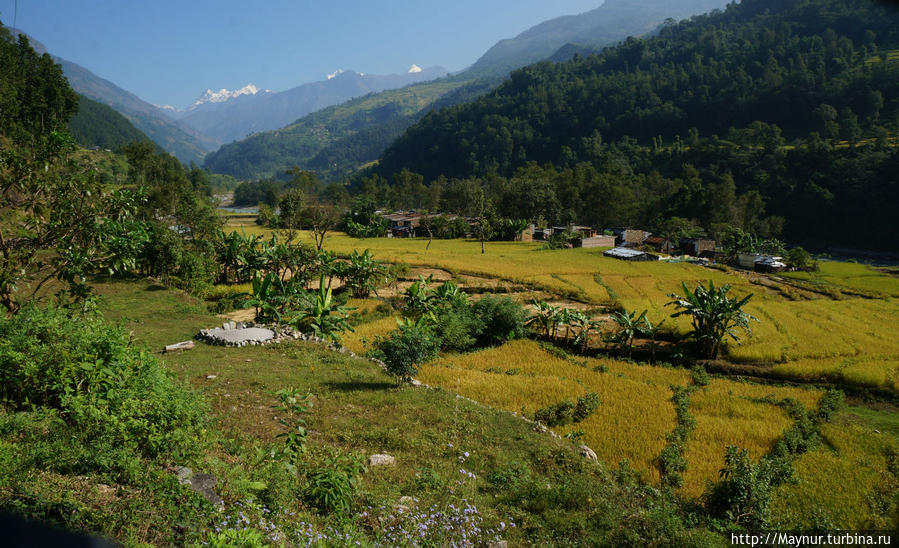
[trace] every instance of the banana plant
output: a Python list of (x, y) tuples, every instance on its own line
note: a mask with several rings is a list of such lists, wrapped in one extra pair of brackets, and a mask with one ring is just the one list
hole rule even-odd
[(618, 325), (619, 330), (611, 337), (610, 342), (614, 343), (619, 353), (626, 349), (628, 358), (631, 357), (634, 338), (642, 332), (647, 311), (646, 309), (638, 315), (635, 310), (631, 312), (625, 311), (614, 313), (609, 317)]
[(711, 279), (707, 288), (700, 283), (693, 292), (682, 282), (683, 295), (669, 294), (672, 299), (666, 306), (673, 305), (678, 310), (670, 316), (674, 318), (684, 315), (691, 315), (693, 330), (690, 334), (697, 340), (705, 357), (713, 359), (717, 358), (724, 340), (728, 336), (735, 341), (740, 340), (736, 331), (737, 327), (747, 333), (751, 333), (749, 322), (760, 320), (742, 310), (753, 295), (749, 294), (742, 298), (731, 298), (727, 295), (730, 289), (729, 283), (717, 289)]
[(341, 344), (341, 334), (345, 331), (355, 331), (347, 320), (347, 313), (355, 308), (339, 306), (333, 300), (331, 287), (326, 287), (324, 274), (320, 278), (319, 291), (316, 295), (309, 309), (295, 318), (295, 325), (300, 326), (309, 326), (317, 336), (337, 344)]
[(404, 293), (405, 307), (404, 314), (411, 316), (422, 316), (435, 310), (435, 298), (434, 293), (430, 286), (433, 281), (432, 275), (425, 278), (419, 275), (419, 280), (413, 283)]
[(559, 321), (559, 307), (551, 305), (545, 301), (539, 301), (532, 299), (531, 304), (536, 308), (536, 313), (526, 321), (526, 325), (532, 328), (538, 328), (547, 337), (552, 339), (555, 335), (555, 331)]
[(282, 318), (283, 300), (283, 285), (275, 273), (269, 271), (264, 278), (260, 278), (257, 271), (252, 279), (252, 295), (244, 302), (243, 306), (253, 306), (255, 310), (255, 321), (261, 323), (280, 323)]

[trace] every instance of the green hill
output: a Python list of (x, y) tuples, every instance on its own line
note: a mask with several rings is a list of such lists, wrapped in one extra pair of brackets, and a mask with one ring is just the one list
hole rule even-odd
[(582, 14), (557, 18), (540, 24), (513, 38), (500, 41), (467, 70), (448, 78), (375, 94), (311, 114), (280, 130), (262, 133), (223, 147), (218, 151), (207, 156), (205, 166), (213, 172), (229, 174), (241, 178), (254, 178), (275, 175), (294, 165), (316, 171), (323, 179), (334, 180), (347, 176), (362, 166), (376, 160), (383, 150), (409, 127), (431, 111), (471, 101), (496, 87), (514, 69), (550, 56), (570, 42), (597, 47), (605, 46), (627, 37), (653, 31), (667, 18), (687, 16), (725, 5), (723, 0), (689, 0), (674, 4), (663, 0), (644, 0), (638, 4), (608, 1), (598, 8)]
[[(278, 175), (293, 166), (309, 167), (309, 163), (328, 146), (342, 141), (364, 130), (369, 137), (383, 131), (388, 144), (409, 125), (404, 121), (442, 96), (468, 83), (452, 79), (441, 79), (435, 81), (369, 95), (304, 116), (292, 124), (278, 130), (256, 134), (242, 141), (226, 145), (206, 157), (205, 167), (215, 173), (230, 174), (240, 179)], [(347, 155), (362, 153), (359, 160), (353, 155), (352, 168), (375, 158), (384, 149), (365, 141), (366, 151), (359, 148), (347, 151)], [(318, 159), (318, 165), (330, 165), (335, 159), (325, 157)]]
[[(517, 70), (501, 87), (472, 103), (431, 113), (386, 149), (373, 172), (388, 178), (406, 168), (432, 181), (440, 176), (462, 178), (492, 174), (511, 178), (521, 185), (516, 194), (494, 193), (497, 203), (521, 202), (524, 188), (556, 187), (541, 198), (548, 220), (606, 225), (652, 224), (668, 215), (691, 218), (709, 231), (718, 222), (774, 233), (785, 222), (784, 236), (821, 247), (894, 248), (897, 225), (892, 207), (899, 202), (893, 176), (899, 157), (890, 137), (899, 131), (899, 64), (889, 58), (899, 44), (899, 11), (890, 4), (859, 0), (745, 0), (722, 11), (667, 27), (648, 40), (630, 39), (599, 54), (556, 64), (542, 63)], [(756, 222), (766, 214), (781, 218), (772, 225)], [(523, 216), (526, 209), (502, 211), (509, 216)], [(550, 167), (535, 174), (533, 163)]]
[(150, 140), (144, 133), (137, 129), (122, 115), (110, 107), (79, 95), (78, 111), (69, 122), (69, 131), (78, 143), (86, 147), (97, 147), (107, 149), (112, 149), (133, 142)]

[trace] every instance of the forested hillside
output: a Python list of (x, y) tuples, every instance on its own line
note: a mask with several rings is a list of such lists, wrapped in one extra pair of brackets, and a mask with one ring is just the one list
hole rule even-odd
[(679, 18), (725, 5), (723, 0), (680, 0), (674, 3), (663, 0), (611, 0), (586, 13), (562, 17), (543, 22), (510, 39), (501, 40), (469, 68), (449, 78), (380, 93), (311, 114), (280, 130), (258, 134), (224, 147), (207, 157), (205, 166), (212, 171), (247, 178), (271, 176), (294, 166), (316, 171), (324, 180), (338, 180), (377, 158), (396, 138), (430, 111), (468, 102), (495, 88), (514, 69), (547, 57), (566, 44), (575, 43), (582, 47), (600, 48), (632, 35), (639, 35), (652, 31), (668, 18)]
[[(693, 218), (705, 226), (730, 219), (714, 219), (707, 202), (732, 196), (762, 203), (768, 214), (786, 216), (785, 236), (852, 245), (890, 247), (897, 233), (894, 216), (886, 204), (897, 203), (895, 134), (899, 119), (899, 13), (892, 4), (862, 0), (746, 0), (723, 11), (667, 26), (653, 39), (631, 39), (600, 54), (556, 64), (543, 63), (515, 71), (508, 82), (473, 103), (431, 113), (394, 143), (383, 155), (375, 172), (386, 177), (407, 168), (431, 181), (438, 177), (509, 176), (530, 162), (551, 165), (553, 174), (569, 169), (583, 173), (591, 170), (606, 181), (593, 188), (577, 178), (565, 178), (566, 189), (555, 188), (553, 198), (578, 221), (634, 224), (673, 214)], [(616, 214), (600, 215), (596, 209), (617, 209)], [(604, 203), (592, 208), (587, 204), (594, 198)], [(609, 205), (608, 196), (622, 196)]]
[(77, 143), (87, 147), (94, 146), (106, 149), (116, 148), (134, 142), (146, 141), (150, 140), (146, 135), (136, 128), (122, 115), (110, 107), (92, 100), (79, 94), (78, 110), (69, 123), (69, 130)]
[[(281, 129), (257, 134), (241, 141), (225, 145), (205, 158), (205, 167), (213, 172), (228, 174), (241, 178), (279, 175), (292, 166), (304, 167), (328, 146), (342, 141), (365, 130), (364, 140), (354, 140), (336, 156), (319, 159), (316, 164), (324, 169), (345, 168), (349, 157), (362, 158), (361, 163), (376, 159), (382, 150), (412, 122), (403, 122), (441, 96), (463, 85), (464, 81), (442, 79), (435, 81), (370, 95), (312, 113)], [(351, 170), (361, 164), (349, 163)], [(329, 165), (340, 160), (340, 165)]]

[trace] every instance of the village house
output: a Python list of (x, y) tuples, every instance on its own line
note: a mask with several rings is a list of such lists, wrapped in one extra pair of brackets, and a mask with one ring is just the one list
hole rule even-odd
[(650, 236), (644, 240), (643, 245), (649, 247), (658, 252), (671, 253), (673, 249), (673, 246), (669, 240), (659, 236)]
[(609, 257), (623, 260), (640, 262), (653, 261), (659, 261), (659, 256), (635, 249), (626, 247), (617, 247), (603, 252), (603, 255)]
[(613, 228), (609, 230), (616, 236), (616, 245), (620, 247), (636, 247), (642, 245), (645, 240), (653, 234), (651, 233), (640, 229), (620, 228)]
[(681, 238), (679, 242), (679, 247), (684, 254), (699, 257), (705, 257), (715, 253), (716, 245), (716, 240), (705, 238)]
[(615, 236), (611, 235), (595, 235), (595, 236), (579, 239), (580, 247), (586, 248), (613, 247), (615, 246)]
[(783, 262), (782, 257), (755, 253), (739, 253), (737, 257), (739, 266), (759, 272), (778, 272), (786, 269), (787, 265)]

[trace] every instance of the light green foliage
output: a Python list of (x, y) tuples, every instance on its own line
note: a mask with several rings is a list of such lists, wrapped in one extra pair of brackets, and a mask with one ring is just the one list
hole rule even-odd
[(386, 266), (375, 260), (370, 250), (366, 249), (362, 254), (354, 250), (349, 259), (349, 263), (337, 263), (337, 277), (343, 280), (344, 284), (351, 292), (353, 297), (363, 299), (368, 298), (377, 288), (385, 283), (387, 270)]
[(366, 470), (361, 458), (357, 455), (341, 453), (337, 453), (326, 459), (324, 463), (308, 474), (307, 485), (304, 492), (304, 497), (306, 501), (323, 513), (343, 513), (348, 511), (356, 496), (361, 483), (361, 474)]
[(277, 419), (279, 423), (288, 430), (278, 435), (284, 439), (284, 453), (292, 467), (299, 456), (306, 452), (307, 439), (308, 435), (304, 416), (312, 406), (309, 394), (303, 394), (299, 389), (281, 389), (276, 394), (279, 404), (275, 409), (283, 415)]
[(693, 292), (687, 288), (686, 283), (681, 283), (684, 295), (668, 294), (674, 300), (666, 304), (675, 306), (679, 311), (672, 314), (672, 319), (686, 314), (691, 317), (693, 330), (690, 334), (698, 341), (703, 356), (712, 359), (717, 358), (724, 338), (729, 335), (734, 341), (740, 340), (735, 331), (738, 328), (750, 333), (749, 322), (758, 320), (741, 309), (753, 295), (749, 294), (741, 299), (727, 297), (731, 285), (727, 284), (717, 289), (711, 279), (707, 288), (701, 284)]
[(296, 316), (292, 322), (297, 328), (310, 327), (316, 335), (340, 345), (342, 332), (354, 330), (347, 320), (348, 314), (351, 308), (338, 305), (333, 298), (331, 288), (326, 285), (324, 276), (320, 277), (319, 291), (311, 299), (309, 307)]
[(375, 342), (375, 347), (383, 358), (388, 373), (396, 378), (398, 382), (410, 382), (413, 376), (417, 374), (419, 365), (435, 357), (440, 347), (440, 342), (429, 326), (421, 322), (402, 325), (386, 337), (379, 337)]
[[(82, 445), (79, 469), (86, 471), (103, 469), (121, 472), (134, 469), (130, 461), (137, 456), (151, 458), (183, 458), (197, 453), (201, 448), (207, 422), (205, 406), (188, 388), (172, 380), (153, 356), (130, 345), (126, 334), (90, 314), (71, 318), (66, 311), (54, 308), (41, 309), (27, 307), (11, 319), (0, 319), (0, 397), (10, 411), (38, 410), (58, 419), (51, 428), (58, 436), (70, 429), (71, 442)], [(45, 465), (51, 468), (57, 464), (47, 455)]]
[(771, 519), (769, 507), (775, 488), (793, 479), (793, 470), (788, 460), (766, 458), (756, 463), (749, 456), (748, 451), (735, 446), (729, 445), (726, 450), (725, 467), (720, 471), (721, 480), (710, 488), (704, 496), (705, 508), (714, 516), (726, 519), (739, 527), (744, 527), (754, 530), (764, 529)]

